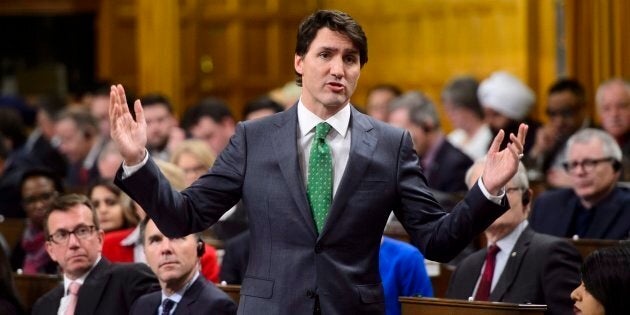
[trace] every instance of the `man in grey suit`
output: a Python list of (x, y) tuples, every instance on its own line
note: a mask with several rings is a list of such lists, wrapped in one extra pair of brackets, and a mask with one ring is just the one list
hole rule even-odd
[[(484, 233), (488, 241), (489, 246), (470, 255), (459, 264), (450, 281), (446, 296), (450, 298), (484, 300), (501, 302), (543, 304), (548, 306), (547, 314), (573, 314), (573, 303), (570, 298), (570, 293), (579, 283), (579, 269), (581, 262), (580, 254), (567, 240), (534, 232), (528, 225), (527, 217), (529, 213), (531, 193), (525, 167), (520, 163), (517, 173), (507, 186), (506, 191), (511, 208), (493, 223)], [(483, 168), (483, 161), (476, 161), (466, 174), (466, 181), (471, 187), (480, 175)], [(491, 255), (493, 248), (499, 249)]]
[(302, 85), (302, 95), (297, 105), (279, 114), (238, 124), (236, 132), (209, 172), (181, 193), (174, 192), (146, 153), (145, 123), (140, 102), (134, 104), (137, 120), (133, 119), (124, 100), (124, 89), (120, 85), (112, 87), (110, 111), (113, 138), (118, 144), (125, 161), (117, 176), (117, 184), (142, 205), (163, 233), (169, 237), (181, 236), (205, 229), (217, 221), (223, 213), (241, 199), (249, 217), (251, 235), (249, 265), (242, 285), (238, 314), (384, 314), (384, 299), (378, 267), (380, 240), (387, 219), (392, 210), (408, 231), (416, 246), (430, 259), (444, 261), (455, 255), (508, 208), (502, 188), (515, 173), (528, 126), (522, 125), (517, 135), (510, 135), (511, 142), (506, 149), (498, 151), (504, 134), (500, 133), (491, 147), (483, 178), (451, 214), (445, 213), (429, 192), (408, 132), (390, 126), (362, 114), (349, 104), (363, 64), (367, 63), (367, 40), (360, 26), (349, 15), (336, 11), (318, 11), (306, 19), (299, 28), (294, 63), (298, 84)]

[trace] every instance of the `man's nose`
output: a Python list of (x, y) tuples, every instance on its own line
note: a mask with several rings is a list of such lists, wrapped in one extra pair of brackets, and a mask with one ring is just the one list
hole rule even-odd
[(68, 247), (71, 248), (75, 248), (79, 247), (79, 240), (77, 236), (73, 233), (70, 233), (68, 237)]
[(330, 66), (331, 70), (330, 71), (333, 76), (335, 76), (335, 78), (339, 79), (343, 77), (344, 71), (344, 66), (343, 62), (342, 57), (332, 58)]

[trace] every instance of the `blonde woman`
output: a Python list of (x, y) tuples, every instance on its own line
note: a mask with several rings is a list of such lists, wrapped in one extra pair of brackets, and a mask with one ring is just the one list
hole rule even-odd
[(190, 186), (193, 182), (207, 172), (208, 170), (213, 164), (216, 158), (216, 154), (212, 151), (204, 141), (191, 139), (181, 142), (174, 150), (170, 162), (181, 168), (184, 173), (184, 179), (186, 187)]

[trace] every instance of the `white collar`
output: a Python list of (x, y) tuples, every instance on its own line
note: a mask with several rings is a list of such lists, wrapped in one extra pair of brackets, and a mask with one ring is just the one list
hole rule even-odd
[(514, 230), (504, 237), (496, 242), (496, 245), (500, 248), (502, 252), (507, 253), (511, 253), (518, 239), (522, 233), (528, 225), (528, 221), (526, 219), (514, 228)]
[(298, 122), (300, 130), (300, 136), (303, 137), (310, 132), (313, 131), (316, 125), (324, 121), (326, 122), (344, 138), (345, 138), (349, 125), (351, 113), (350, 104), (345, 105), (342, 109), (332, 116), (325, 120), (322, 119), (307, 109), (300, 98), (298, 102), (297, 107)]

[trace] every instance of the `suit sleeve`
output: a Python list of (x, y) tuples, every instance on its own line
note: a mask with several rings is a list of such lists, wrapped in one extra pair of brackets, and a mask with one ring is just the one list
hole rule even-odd
[(245, 129), (240, 122), (236, 127), (236, 132), (209, 172), (203, 176), (186, 189), (180, 193), (174, 190), (155, 164), (151, 159), (139, 170), (123, 180), (121, 167), (116, 175), (115, 183), (133, 199), (138, 202), (160, 229), (168, 237), (180, 237), (204, 230), (216, 222), (228, 210), (240, 200), (242, 189), (246, 159), (246, 148)]
[(394, 212), (409, 234), (413, 244), (419, 248), (427, 259), (442, 262), (446, 262), (452, 259), (472, 241), (474, 237), (487, 228), (492, 222), (510, 208), (505, 197), (501, 205), (495, 204), (486, 198), (480, 190), (477, 184), (468, 192), (463, 201), (459, 202), (449, 214), (445, 213), (429, 191), (426, 180), (420, 169), (417, 155), (415, 153), (409, 133), (405, 131), (401, 141), (397, 167), (398, 185), (398, 193), (400, 197), (400, 203)]
[(550, 246), (551, 247), (548, 253), (544, 268), (542, 281), (545, 300), (549, 310), (556, 314), (570, 314), (573, 310), (573, 303), (570, 297), (571, 292), (580, 284), (579, 270), (581, 263), (581, 257), (577, 250), (569, 243), (563, 240), (559, 240)]
[(127, 304), (129, 306), (133, 305), (136, 300), (143, 295), (160, 289), (157, 279), (147, 265), (143, 264), (128, 264), (129, 271), (125, 272), (125, 285), (122, 287), (125, 291), (124, 297), (128, 299)]

